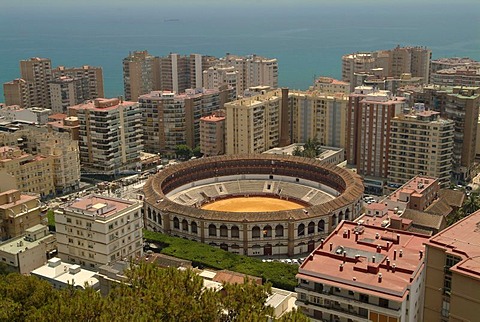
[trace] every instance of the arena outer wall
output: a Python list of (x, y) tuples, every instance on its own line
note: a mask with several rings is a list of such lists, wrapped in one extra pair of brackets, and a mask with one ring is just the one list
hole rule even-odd
[[(281, 255), (292, 256), (312, 251), (343, 219), (353, 220), (361, 213), (361, 200), (364, 188), (361, 178), (356, 174), (336, 166), (312, 159), (289, 156), (259, 154), (251, 155), (221, 156), (197, 159), (172, 166), (151, 177), (144, 186), (145, 201), (144, 221), (147, 229), (209, 244), (235, 253), (253, 256), (270, 256)], [(236, 175), (240, 177), (246, 174), (257, 174), (268, 175), (267, 180), (275, 181), (275, 176), (286, 176), (295, 178), (300, 185), (303, 180), (315, 181), (340, 192), (337, 197), (321, 204), (308, 206), (302, 209), (267, 212), (236, 213), (206, 210), (177, 203), (166, 197), (169, 192), (181, 186), (201, 180)]]

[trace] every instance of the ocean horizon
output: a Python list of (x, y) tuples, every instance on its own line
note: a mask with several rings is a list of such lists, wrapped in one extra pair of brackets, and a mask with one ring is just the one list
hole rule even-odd
[[(196, 2), (187, 2), (179, 6), (169, 1), (163, 2), (145, 1), (144, 5), (123, 1), (110, 5), (108, 1), (101, 0), (95, 5), (77, 5), (67, 2), (50, 1), (42, 5), (30, 1), (20, 4), (0, 5), (0, 80), (2, 84), (20, 76), (19, 61), (33, 57), (43, 57), (52, 59), (52, 66), (78, 67), (84, 65), (103, 67), (105, 97), (123, 96), (122, 59), (134, 50), (148, 50), (151, 55), (163, 56), (173, 52), (183, 55), (193, 53), (221, 57), (228, 53), (241, 55), (254, 54), (278, 59), (279, 69), (279, 85), (295, 89), (307, 89), (317, 76), (341, 77), (341, 56), (349, 53), (393, 48), (397, 46), (425, 46), (432, 50), (433, 58), (448, 57), (467, 57), (480, 60), (480, 3), (466, 1), (453, 3), (405, 1), (401, 2), (373, 1), (360, 2), (300, 1), (294, 5), (284, 1), (279, 4), (268, 0), (263, 1), (227, 4), (215, 1), (207, 1), (202, 5)], [(2, 85), (0, 89), (0, 101), (4, 101)]]

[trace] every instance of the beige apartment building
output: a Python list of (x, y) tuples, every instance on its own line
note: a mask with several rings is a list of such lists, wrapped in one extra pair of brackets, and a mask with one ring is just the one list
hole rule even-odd
[(321, 239), (320, 246), (311, 253), (300, 267), (297, 276), (298, 281), (297, 292), (297, 305), (312, 321), (365, 322), (400, 322), (439, 321), (434, 319), (423, 319), (423, 309), (425, 275), (424, 262), (424, 244), (429, 237), (414, 233), (358, 223), (342, 221), (326, 239)]
[(395, 189), (401, 186), (416, 175), (424, 175), (437, 178), (443, 187), (447, 187), (450, 183), (452, 167), (452, 158), (454, 131), (454, 121), (440, 118), (440, 112), (425, 110), (422, 103), (419, 110), (414, 110), (409, 114), (401, 114), (395, 117), (391, 120), (390, 143), (388, 166), (388, 188)]
[(35, 269), (43, 265), (47, 260), (48, 253), (56, 249), (55, 236), (49, 232), (48, 227), (42, 224), (38, 224), (30, 228), (25, 229), (25, 233), (15, 238), (10, 239), (3, 243), (0, 243), (0, 254), (1, 262), (13, 268), (13, 270), (21, 274), (28, 274)]
[(455, 67), (459, 67), (476, 66), (480, 65), (480, 62), (466, 57), (450, 57), (446, 58), (442, 58), (431, 60), (431, 70), (430, 75), (432, 75), (441, 70), (455, 68)]
[(393, 118), (402, 113), (406, 106), (404, 98), (396, 97), (392, 95), (389, 91), (377, 91), (370, 87), (356, 87), (355, 90), (349, 97), (349, 101), (347, 115), (347, 144), (346, 148), (348, 164), (356, 165), (358, 174), (365, 176), (387, 178), (388, 174), (388, 165), (390, 154), (390, 138), (392, 129), (391, 124)]
[(82, 85), (82, 78), (73, 78), (65, 76), (61, 76), (53, 79), (49, 84), (50, 88), (51, 107), (52, 113), (61, 113), (66, 114), (68, 107), (79, 104), (85, 100), (83, 96)]
[(439, 321), (443, 322), (464, 321), (478, 321), (480, 297), (480, 253), (479, 249), (480, 239), (479, 225), (480, 219), (480, 211), (477, 211), (432, 237), (425, 243), (426, 249), (425, 263), (426, 267), (424, 321)]
[(141, 213), (142, 203), (138, 201), (131, 201), (97, 195), (90, 195), (63, 205), (60, 209), (55, 211), (56, 234), (58, 249), (58, 256), (65, 262), (77, 264), (90, 269), (97, 269), (102, 265), (118, 260), (129, 260), (141, 257), (143, 250), (143, 241), (142, 233), (143, 225)]
[(28, 94), (28, 87), (27, 82), (23, 79), (19, 78), (13, 80), (9, 82), (4, 83), (3, 85), (5, 104), (7, 106), (17, 105), (21, 107), (27, 107), (32, 106), (30, 102), (30, 98)]
[(447, 86), (480, 86), (480, 63), (476, 64), (478, 65), (452, 67), (452, 68), (440, 70), (436, 72), (431, 75), (431, 84)]
[(160, 85), (160, 62), (159, 57), (152, 56), (146, 51), (134, 51), (133, 53), (129, 53), (129, 56), (123, 59), (123, 78), (125, 99), (128, 101), (137, 101), (139, 96), (150, 92), (150, 91), (159, 89)]
[(21, 78), (26, 81), (28, 88), (28, 94), (29, 100), (24, 100), (30, 104), (28, 107), (37, 107), (50, 108), (50, 95), (49, 84), (52, 79), (52, 73), (51, 60), (47, 58), (41, 58), (35, 57), (28, 60), (24, 60), (20, 61), (20, 66)]
[(41, 223), (40, 208), (40, 203), (38, 195), (32, 194), (27, 194), (23, 193), (18, 190), (14, 189), (0, 192), (0, 240), (4, 240), (16, 237), (24, 234), (26, 230), (35, 226)]
[(219, 89), (188, 89), (184, 94), (178, 94), (171, 92), (154, 91), (139, 98), (139, 102), (142, 113), (145, 152), (156, 153), (174, 152), (177, 145), (185, 144), (192, 148), (194, 148), (200, 145), (200, 118), (208, 115), (217, 110), (222, 109), (225, 103), (235, 99), (235, 93), (233, 88), (226, 88), (225, 86)]
[(230, 66), (224, 63), (220, 63), (203, 71), (203, 85), (205, 88), (212, 89), (218, 88), (221, 86), (226, 85), (235, 89), (237, 97), (242, 96), (244, 91), (242, 85), (240, 81), (240, 73), (234, 66)]
[(238, 100), (225, 104), (226, 126), (226, 154), (244, 154), (261, 153), (272, 148), (277, 147), (281, 145), (282, 132), (286, 133), (289, 129), (288, 123), (282, 121), (286, 116), (284, 112), (288, 109), (289, 104), (288, 99), (288, 89), (281, 89), (268, 92), (264, 94)]
[(230, 66), (235, 67), (239, 74), (240, 87), (242, 92), (251, 87), (258, 86), (270, 86), (270, 88), (275, 89), (278, 87), (278, 63), (276, 58), (267, 58), (255, 55), (240, 56), (228, 54), (220, 60)]
[(114, 175), (123, 171), (136, 170), (139, 165), (140, 159), (140, 153), (143, 149), (142, 136), (141, 111), (137, 102), (129, 102), (114, 98), (112, 99), (98, 98), (93, 101), (89, 101), (83, 104), (73, 106), (69, 108), (69, 115), (78, 117), (80, 127), (79, 133), (80, 137), (79, 145), (80, 155), (80, 162), (85, 169), (94, 172), (100, 172), (107, 175)]
[(329, 94), (331, 95), (341, 93), (346, 95), (350, 94), (350, 84), (346, 82), (342, 81), (329, 77), (322, 76), (315, 79), (314, 84), (311, 89), (319, 92), (323, 94)]
[(200, 118), (200, 150), (205, 157), (225, 154), (225, 114), (223, 110), (221, 111), (217, 111), (207, 116)]
[(25, 152), (16, 146), (0, 146), (0, 172), (4, 172), (14, 176), (17, 188), (21, 191), (39, 194), (42, 197), (46, 197), (55, 194), (53, 160), (51, 156), (37, 155), (33, 155)]
[[(346, 135), (348, 96), (339, 92), (332, 94), (328, 93), (328, 89), (325, 89), (327, 93), (318, 91), (290, 91), (289, 96), (289, 102), (291, 105), (291, 111), (292, 115), (291, 119), (292, 137), (293, 142), (305, 142), (310, 139), (316, 138), (321, 145), (325, 146), (336, 147), (345, 149), (346, 145)], [(332, 92), (337, 90), (331, 88)]]
[(342, 80), (351, 84), (350, 90), (353, 91), (355, 87), (364, 84), (357, 84), (355, 74), (360, 74), (364, 73), (370, 75), (374, 75), (378, 78), (383, 78), (387, 77), (400, 78), (402, 74), (408, 73), (415, 77), (422, 77), (424, 83), (428, 83), (430, 70), (431, 50), (424, 47), (402, 47), (398, 46), (393, 49), (362, 53), (355, 53), (342, 56)]
[(80, 126), (79, 124), (78, 117), (74, 116), (68, 116), (65, 114), (54, 114), (49, 116), (49, 122), (47, 123), (47, 127), (51, 132), (62, 133), (68, 133), (72, 140), (79, 141), (79, 130)]
[(70, 192), (78, 188), (80, 180), (80, 165), (78, 141), (72, 139), (68, 133), (49, 132), (46, 128), (29, 127), (12, 133), (0, 133), (0, 145), (15, 146), (25, 152), (34, 155), (41, 155), (46, 156), (52, 160), (52, 172), (54, 188), (56, 194)]
[(62, 77), (77, 78), (81, 79), (81, 83), (82, 95), (85, 100), (90, 100), (92, 99), (104, 97), (103, 71), (101, 67), (96, 67), (85, 65), (81, 67), (71, 67), (59, 66), (53, 69), (52, 70), (52, 78), (57, 79)]

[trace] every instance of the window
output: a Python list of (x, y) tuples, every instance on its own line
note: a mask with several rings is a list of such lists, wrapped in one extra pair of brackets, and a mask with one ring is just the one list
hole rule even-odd
[(260, 228), (257, 226), (256, 226), (252, 228), (252, 238), (260, 238)]
[(359, 296), (359, 300), (362, 302), (367, 303), (369, 302), (369, 296), (365, 294), (360, 294)]
[(182, 230), (184, 231), (188, 231), (188, 224), (187, 220), (183, 219), (185, 220), (182, 220)]
[(174, 225), (173, 225), (175, 229), (179, 229), (180, 227), (180, 223), (178, 218), (176, 217), (174, 217), (173, 221)]
[(264, 227), (263, 232), (263, 236), (265, 239), (265, 237), (269, 238), (272, 237), (272, 227), (269, 225), (268, 225)]
[(308, 234), (313, 234), (315, 231), (315, 224), (314, 222), (310, 222), (308, 225)]
[(275, 228), (275, 237), (283, 237), (284, 235), (284, 229), (283, 225), (277, 225)]
[(227, 226), (223, 225), (221, 225), (220, 228), (220, 237), (228, 237), (228, 230)]
[(209, 236), (214, 237), (217, 235), (216, 228), (217, 227), (213, 224), (210, 224), (209, 227)]
[(237, 226), (233, 226), (231, 229), (231, 238), (239, 238), (239, 228)]
[(318, 224), (318, 232), (323, 232), (325, 229), (325, 222), (324, 220), (320, 220)]
[(197, 234), (197, 225), (195, 221), (192, 221), (191, 224), (191, 233), (196, 234)]
[(66, 218), (66, 222), (69, 223), (73, 222), (72, 221), (71, 218)]
[(297, 235), (300, 236), (304, 236), (305, 234), (305, 226), (304, 224), (300, 224), (298, 227), (297, 231)]
[(381, 307), (388, 308), (389, 304), (389, 300), (381, 298), (379, 298), (379, 306)]

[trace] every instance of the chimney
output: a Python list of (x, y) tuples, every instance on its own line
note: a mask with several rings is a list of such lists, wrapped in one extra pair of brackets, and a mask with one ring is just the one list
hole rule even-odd
[(350, 233), (351, 235), (350, 228), (347, 232), (347, 238), (350, 239)]
[(343, 270), (343, 264), (340, 264), (339, 267), (340, 272), (344, 271)]
[(323, 237), (320, 241), (320, 249), (323, 249), (324, 241)]
[(379, 239), (379, 233), (376, 233), (375, 235), (375, 239)]
[(387, 271), (390, 267), (390, 260), (388, 256), (386, 259)]
[(358, 242), (358, 234), (359, 236), (358, 232), (355, 232), (355, 242)]
[(403, 251), (401, 248), (399, 252), (399, 257), (401, 258), (403, 255)]
[(333, 249), (333, 243), (330, 243), (330, 251), (334, 250)]
[(388, 251), (390, 247), (390, 242), (387, 242), (386, 245), (386, 250)]
[(346, 262), (346, 258), (347, 252), (345, 251), (343, 251), (343, 258), (344, 264)]
[(347, 238), (347, 231), (346, 228), (343, 232), (343, 238)]
[(372, 256), (372, 263), (375, 263), (375, 259), (376, 260), (375, 256)]
[(392, 265), (392, 272), (395, 272), (396, 266), (396, 265), (394, 262)]
[(381, 253), (382, 247), (381, 246), (377, 246), (377, 250), (376, 251), (377, 253)]
[(397, 244), (401, 243), (400, 242), (400, 236), (398, 233), (396, 237), (397, 237)]
[(397, 255), (397, 251), (395, 249), (393, 253), (394, 254), (394, 258), (392, 259), (396, 260)]
[(419, 259), (421, 260), (423, 257), (423, 252), (421, 249), (419, 252)]
[(378, 276), (378, 283), (381, 283), (382, 281), (382, 273), (379, 273)]

